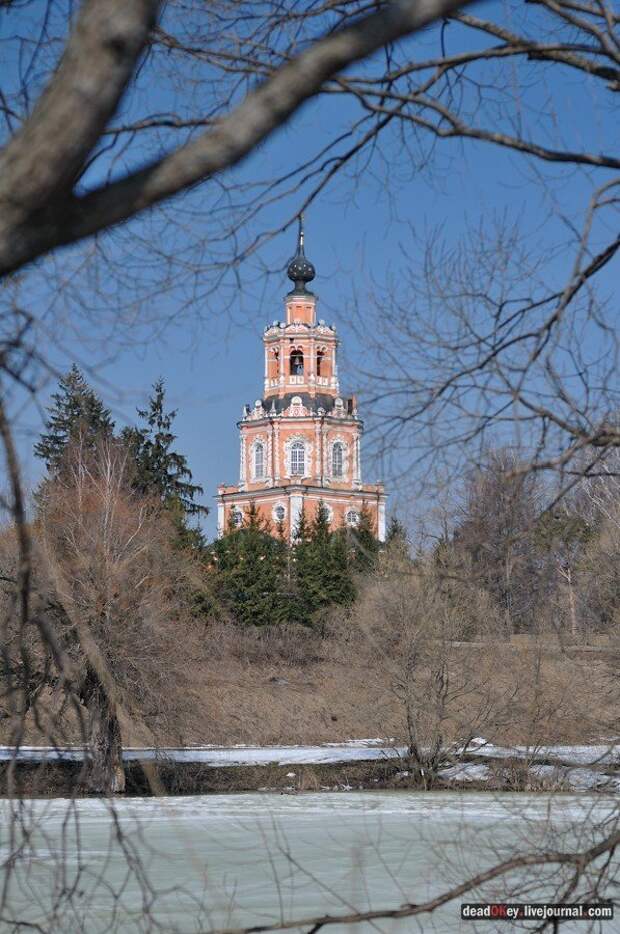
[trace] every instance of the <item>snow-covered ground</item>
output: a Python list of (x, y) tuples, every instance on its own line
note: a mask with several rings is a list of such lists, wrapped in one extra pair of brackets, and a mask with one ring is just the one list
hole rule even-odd
[[(532, 777), (547, 782), (560, 782), (573, 789), (604, 789), (610, 791), (620, 791), (620, 774), (615, 774), (615, 767), (620, 767), (620, 744), (611, 742), (606, 745), (551, 745), (542, 747), (496, 746), (478, 737), (464, 750), (456, 750), (455, 759), (464, 752), (465, 758), (440, 771), (442, 779), (457, 782), (488, 781), (492, 775), (490, 760), (497, 764), (513, 758), (528, 760), (528, 769)], [(265, 765), (297, 766), (301, 765), (342, 764), (405, 757), (407, 750), (406, 746), (389, 743), (379, 738), (317, 745), (279, 746), (257, 746), (239, 745), (227, 747), (212, 745), (184, 747), (126, 748), (123, 752), (124, 761), (159, 761), (175, 763), (198, 763), (211, 767), (231, 767)], [(59, 748), (36, 746), (21, 746), (17, 752), (18, 761), (83, 761), (85, 748), (79, 746)], [(0, 760), (8, 761), (15, 753), (12, 747), (0, 746)]]
[[(180, 763), (200, 763), (215, 767), (258, 765), (336, 764), (359, 761), (365, 761), (402, 756), (407, 751), (405, 746), (386, 745), (384, 739), (351, 741), (339, 744), (333, 743), (316, 746), (252, 746), (242, 745), (226, 747), (212, 745), (184, 747), (138, 748), (127, 747), (123, 751), (124, 761), (140, 760), (144, 761), (161, 760)], [(57, 748), (38, 746), (21, 746), (17, 753), (18, 760), (40, 762), (53, 760), (82, 761), (84, 757), (83, 746)], [(15, 752), (12, 747), (0, 746), (0, 760), (9, 760)]]

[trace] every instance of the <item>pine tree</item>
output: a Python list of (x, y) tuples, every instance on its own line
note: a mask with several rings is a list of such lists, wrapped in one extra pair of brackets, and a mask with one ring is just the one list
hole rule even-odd
[(78, 367), (74, 364), (68, 373), (60, 378), (58, 391), (52, 395), (53, 404), (47, 408), (49, 415), (46, 421), (46, 431), (42, 433), (34, 448), (35, 455), (45, 461), (48, 471), (54, 473), (60, 469), (67, 446), (72, 441), (78, 441), (92, 450), (100, 438), (112, 436), (114, 426), (110, 412), (88, 384)]
[(246, 514), (242, 528), (233, 528), (213, 544), (213, 562), (216, 569), (216, 595), (240, 624), (262, 626), (285, 622), (288, 617), (288, 600), (286, 592), (286, 543), (271, 536), (270, 524), (261, 518), (253, 503)]
[(208, 508), (195, 502), (195, 497), (204, 493), (202, 486), (192, 482), (192, 475), (185, 456), (175, 451), (172, 447), (176, 437), (171, 430), (177, 411), (165, 412), (165, 389), (163, 380), (159, 379), (155, 384), (146, 409), (137, 411), (145, 426), (124, 430), (123, 439), (132, 449), (136, 465), (134, 488), (142, 494), (157, 496), (171, 511), (178, 510), (180, 517), (208, 512)]

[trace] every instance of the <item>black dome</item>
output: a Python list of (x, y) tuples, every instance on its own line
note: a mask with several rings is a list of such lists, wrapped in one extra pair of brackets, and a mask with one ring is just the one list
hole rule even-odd
[(304, 247), (303, 217), (300, 214), (299, 223), (299, 230), (297, 252), (288, 265), (287, 274), (289, 279), (294, 283), (294, 287), (290, 294), (310, 294), (305, 285), (314, 279), (316, 274), (314, 266), (305, 256)]

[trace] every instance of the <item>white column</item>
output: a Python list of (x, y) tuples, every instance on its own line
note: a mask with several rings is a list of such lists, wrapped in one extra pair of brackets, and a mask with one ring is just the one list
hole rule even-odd
[(320, 428), (321, 430), (320, 422), (317, 420), (315, 424), (315, 446), (314, 471), (313, 476), (319, 479), (322, 472), (321, 455), (321, 441)]
[(224, 503), (220, 502), (218, 505), (217, 535), (217, 537), (222, 537), (225, 531), (225, 510)]
[(378, 538), (380, 542), (384, 542), (386, 537), (386, 502), (380, 501), (378, 505)]
[(243, 489), (245, 487), (246, 477), (246, 445), (245, 438), (242, 434), (241, 438), (240, 451), (240, 485)]
[(303, 507), (303, 494), (291, 494), (290, 499), (290, 540), (293, 540), (295, 531), (299, 521)]
[(285, 343), (282, 338), (280, 341), (279, 368), (279, 382), (281, 386), (285, 383), (286, 376), (286, 372), (285, 368), (286, 364), (285, 359)]

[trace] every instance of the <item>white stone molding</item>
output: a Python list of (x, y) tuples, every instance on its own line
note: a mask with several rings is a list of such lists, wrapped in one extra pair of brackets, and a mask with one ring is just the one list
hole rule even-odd
[(274, 466), (273, 473), (275, 483), (277, 484), (280, 478), (279, 468), (280, 470), (280, 448), (279, 429), (280, 427), (277, 421), (274, 426), (275, 430), (275, 441), (273, 455)]
[[(286, 417), (303, 417), (309, 414), (307, 409), (304, 405), (300, 396), (293, 396), (289, 405), (285, 413)], [(303, 383), (303, 377), (291, 377), (291, 382), (294, 380), (301, 380)]]
[(293, 541), (295, 533), (303, 508), (303, 494), (292, 494), (290, 497), (290, 540)]
[(359, 524), (360, 518), (360, 513), (355, 507), (351, 507), (346, 510), (345, 516), (345, 520), (346, 524), (350, 527), (355, 527)]
[(249, 417), (254, 420), (261, 419), (265, 417), (266, 413), (262, 404), (262, 400), (256, 400), (253, 407), (252, 411)]
[[(316, 462), (317, 469), (316, 472), (318, 481), (321, 479), (320, 474), (322, 473), (321, 469), (322, 465), (320, 461), (322, 447), (321, 446), (321, 423), (317, 420), (315, 420), (315, 440)], [(323, 445), (323, 451), (324, 449), (324, 443)]]
[[(314, 446), (305, 435), (292, 435), (286, 441), (284, 445), (285, 461), (285, 476), (290, 479), (294, 476), (300, 479), (307, 478), (312, 476), (312, 458)], [(292, 474), (291, 467), (291, 453), (293, 444), (300, 441), (304, 446), (304, 475)]]
[[(275, 524), (286, 521), (287, 511), (287, 507), (285, 501), (279, 501), (275, 503), (272, 509), (272, 519)], [(283, 509), (284, 511), (281, 517), (278, 516), (278, 512)]]
[[(253, 482), (263, 482), (270, 479), (270, 438), (261, 434), (253, 438), (250, 448), (249, 455), (249, 470), (250, 476)], [(255, 459), (256, 449), (259, 444), (263, 446), (263, 473), (261, 477), (257, 477)]]
[(242, 432), (240, 446), (240, 484), (241, 488), (245, 488), (246, 476), (246, 445), (245, 436)]
[(386, 507), (385, 502), (379, 502), (378, 507), (378, 539), (380, 542), (384, 542), (386, 538)]
[[(333, 480), (339, 480), (343, 481), (348, 479), (350, 475), (350, 462), (351, 458), (350, 451), (350, 446), (346, 438), (341, 435), (335, 435), (329, 439), (327, 446), (326, 457), (325, 472), (328, 477)], [(334, 476), (333, 469), (333, 448), (336, 443), (340, 443), (343, 448), (343, 471), (340, 477)]]

